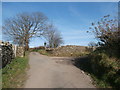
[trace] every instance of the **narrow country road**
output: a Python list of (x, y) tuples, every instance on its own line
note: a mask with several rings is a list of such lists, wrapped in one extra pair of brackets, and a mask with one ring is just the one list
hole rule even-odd
[(29, 60), (30, 58), (29, 62), (30, 68), (27, 73), (28, 74), (28, 78), (26, 82), (24, 87), (27, 88), (92, 88), (96, 87), (92, 84), (90, 77), (84, 73), (82, 73), (84, 72), (73, 65), (69, 63), (63, 62), (66, 60), (71, 58), (68, 58), (50, 57), (42, 55), (40, 55), (40, 54), (36, 52), (32, 52), (31, 54), (30, 52)]

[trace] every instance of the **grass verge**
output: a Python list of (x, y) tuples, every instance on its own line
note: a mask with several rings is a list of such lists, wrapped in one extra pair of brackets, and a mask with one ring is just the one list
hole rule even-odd
[(2, 69), (2, 88), (19, 88), (23, 87), (23, 85), (27, 77), (26, 76), (26, 71), (28, 68), (28, 56), (27, 55), (24, 57), (17, 57), (13, 60), (12, 61), (11, 63), (6, 66), (6, 67)]
[(93, 52), (90, 56), (91, 60), (91, 64), (93, 72), (92, 74), (97, 78), (96, 80), (99, 86), (101, 87), (110, 88), (108, 87), (116, 88), (120, 88), (120, 77), (119, 79), (120, 71), (120, 59), (113, 57), (109, 57), (106, 53), (100, 52), (102, 53), (95, 51), (97, 52)]
[(90, 55), (86, 57), (84, 57), (76, 58), (75, 62), (75, 66), (76, 66), (82, 70), (84, 71), (91, 76), (93, 80), (93, 84), (97, 85), (96, 86), (96, 87), (101, 88), (112, 88), (118, 90), (116, 89), (120, 88), (120, 79), (119, 75), (120, 71), (119, 67), (120, 65), (119, 60), (116, 60), (118, 59), (108, 57), (105, 53), (93, 52), (95, 53), (93, 53)]
[(53, 55), (45, 50), (39, 50), (36, 52), (38, 52), (43, 55), (51, 56)]

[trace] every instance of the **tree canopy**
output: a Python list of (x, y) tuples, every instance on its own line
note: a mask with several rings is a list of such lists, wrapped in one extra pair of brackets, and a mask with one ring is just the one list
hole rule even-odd
[(47, 29), (46, 29), (44, 33), (44, 37), (46, 40), (48, 44), (48, 47), (53, 48), (55, 48), (61, 45), (62, 43), (63, 45), (63, 40), (61, 35), (59, 31), (58, 32), (57, 28), (55, 28), (52, 24), (50, 25), (49, 25)]
[(8, 39), (11, 40), (16, 44), (17, 44), (21, 46), (25, 46), (27, 51), (29, 47), (30, 38), (34, 37), (38, 37), (42, 35), (44, 30), (46, 29), (46, 25), (48, 24), (46, 24), (48, 19), (43, 13), (39, 12), (35, 12), (33, 13), (21, 13), (16, 15), (15, 17), (6, 19), (4, 22), (3, 29), (4, 36)]

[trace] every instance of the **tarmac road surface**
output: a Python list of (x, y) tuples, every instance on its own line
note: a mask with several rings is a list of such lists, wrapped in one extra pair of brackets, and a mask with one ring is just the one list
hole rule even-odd
[(63, 62), (67, 59), (67, 60), (69, 59), (73, 59), (71, 58), (67, 58), (61, 57), (63, 58), (57, 57), (50, 57), (42, 55), (38, 54), (40, 53), (35, 52), (31, 52), (29, 56), (29, 62), (30, 68), (27, 72), (28, 76), (28, 78), (24, 86), (26, 88), (95, 88), (95, 86), (93, 85), (90, 77), (84, 73), (84, 72), (73, 65), (69, 63), (67, 63)]

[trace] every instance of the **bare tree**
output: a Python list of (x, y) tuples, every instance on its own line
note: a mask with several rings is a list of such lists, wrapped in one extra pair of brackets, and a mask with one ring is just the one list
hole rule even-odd
[(3, 31), (5, 38), (6, 38), (13, 41), (15, 43), (22, 46), (25, 46), (25, 49), (28, 50), (29, 48), (29, 43), (31, 38), (34, 37), (38, 37), (42, 35), (45, 28), (46, 28), (47, 18), (43, 13), (39, 12), (36, 12), (32, 13), (25, 13), (17, 14), (15, 17), (7, 19), (4, 22)]
[(120, 57), (119, 55), (120, 51), (120, 31), (119, 26), (120, 28), (119, 20), (118, 16), (117, 16), (113, 18), (109, 16), (111, 15), (107, 15), (105, 16), (101, 19), (101, 20), (96, 23), (92, 23), (92, 27), (89, 29), (92, 29), (96, 37), (99, 41), (98, 43), (100, 47), (101, 48), (108, 53), (109, 53), (110, 56), (115, 56)]
[(51, 24), (52, 25), (49, 25), (47, 29), (44, 33), (44, 37), (47, 41), (48, 42), (48, 46), (51, 48), (55, 48), (61, 45), (62, 43), (63, 45), (63, 40), (59, 31)]
[(94, 34), (95, 32), (96, 38), (97, 38), (102, 42), (99, 42), (100, 44), (105, 46), (106, 45), (108, 47), (113, 47), (113, 43), (114, 44), (118, 45), (118, 43), (120, 40), (120, 30), (118, 28), (118, 19), (114, 18), (112, 19), (111, 20), (110, 15), (108, 15), (104, 16), (98, 23), (92, 23), (92, 25), (93, 27), (89, 29), (93, 29)]

